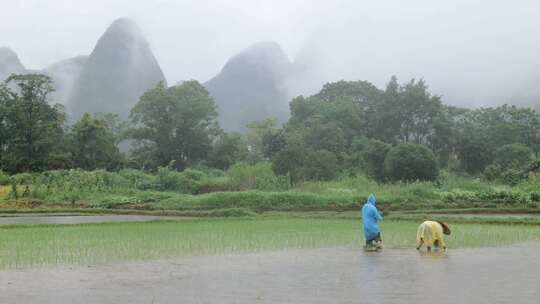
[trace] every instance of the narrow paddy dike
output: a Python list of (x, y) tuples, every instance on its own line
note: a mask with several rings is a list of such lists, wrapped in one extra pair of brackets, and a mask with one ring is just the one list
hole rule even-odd
[(167, 220), (175, 220), (182, 219), (182, 217), (166, 216), (136, 215), (49, 215), (45, 216), (37, 214), (34, 215), (12, 216), (0, 216), (0, 226), (9, 225), (57, 225), (80, 224), (110, 223), (129, 222), (145, 222)]
[(414, 250), (396, 249), (373, 254), (344, 247), (316, 249), (274, 251), (258, 253), (235, 254), (112, 264), (99, 266), (57, 267), (36, 269), (0, 271), (0, 303), (209, 303), (485, 303), (537, 303), (540, 296), (538, 281), (540, 270), (540, 242), (529, 242), (512, 246), (487, 248), (450, 250), (444, 254), (422, 254)]

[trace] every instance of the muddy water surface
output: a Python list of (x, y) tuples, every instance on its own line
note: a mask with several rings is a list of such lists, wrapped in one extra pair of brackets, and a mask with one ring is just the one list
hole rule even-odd
[(380, 253), (370, 254), (351, 249), (337, 248), (287, 251), (178, 259), (99, 266), (0, 271), (0, 303), (200, 303), (476, 303), (540, 303), (540, 246), (537, 242), (504, 248), (492, 248), (452, 250), (445, 254), (420, 254), (414, 250), (386, 250)]

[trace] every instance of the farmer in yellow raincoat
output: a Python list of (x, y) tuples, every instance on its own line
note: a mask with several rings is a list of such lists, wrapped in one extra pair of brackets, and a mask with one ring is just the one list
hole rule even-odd
[(431, 247), (439, 248), (443, 248), (443, 250), (446, 250), (446, 245), (444, 241), (444, 234), (449, 235), (451, 234), (450, 228), (446, 223), (435, 221), (425, 221), (418, 227), (417, 234), (417, 244), (416, 249), (419, 251), (422, 245), (426, 245), (428, 251), (431, 251)]

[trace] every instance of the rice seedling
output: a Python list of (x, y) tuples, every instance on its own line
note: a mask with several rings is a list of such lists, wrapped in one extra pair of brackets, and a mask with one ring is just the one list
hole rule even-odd
[[(0, 268), (22, 268), (52, 265), (62, 265), (108, 263), (122, 261), (143, 260), (202, 255), (215, 255), (228, 253), (343, 246), (358, 249), (363, 245), (361, 222), (357, 220), (346, 219), (290, 218), (260, 218), (258, 219), (237, 219), (183, 220), (142, 223), (119, 223), (76, 225), (14, 226), (0, 228)], [(513, 243), (540, 240), (540, 227), (536, 226), (471, 224), (456, 224), (452, 226), (453, 235), (447, 238), (449, 248), (508, 245)], [(413, 251), (418, 221), (387, 221), (382, 224), (384, 247), (389, 248), (409, 248)]]

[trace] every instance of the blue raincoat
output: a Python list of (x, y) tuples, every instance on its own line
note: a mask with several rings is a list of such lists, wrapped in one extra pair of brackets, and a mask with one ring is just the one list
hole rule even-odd
[(367, 201), (362, 208), (362, 220), (363, 222), (365, 239), (368, 241), (372, 240), (377, 237), (380, 232), (378, 224), (378, 221), (382, 220), (382, 217), (376, 207), (376, 199), (374, 195), (370, 194)]

